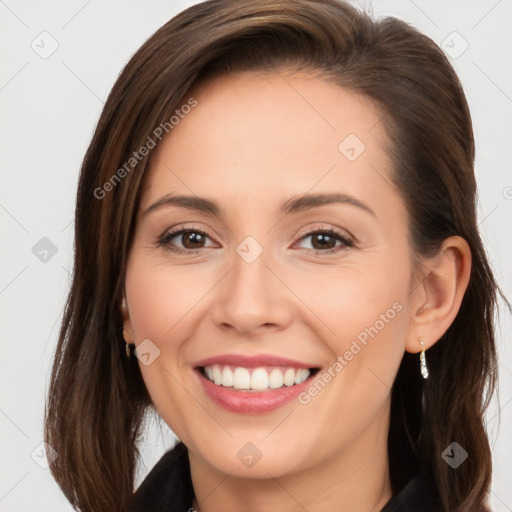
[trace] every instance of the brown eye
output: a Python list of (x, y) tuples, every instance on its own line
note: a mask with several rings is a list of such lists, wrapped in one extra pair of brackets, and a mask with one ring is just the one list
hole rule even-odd
[(328, 234), (322, 233), (319, 233), (312, 235), (312, 245), (315, 250), (330, 249), (334, 248), (336, 245), (336, 239)]
[(188, 232), (181, 235), (181, 241), (184, 247), (188, 249), (193, 249), (202, 247), (205, 241), (203, 233), (193, 232)]
[(331, 229), (322, 229), (313, 231), (299, 238), (301, 242), (307, 239), (311, 239), (311, 250), (321, 253), (321, 252), (325, 253), (336, 252), (344, 247), (353, 247), (354, 243), (352, 240), (341, 234)]
[(210, 237), (207, 234), (200, 230), (190, 228), (188, 229), (182, 228), (170, 232), (161, 237), (158, 243), (160, 245), (171, 250), (179, 252), (194, 252), (208, 247), (205, 244)]

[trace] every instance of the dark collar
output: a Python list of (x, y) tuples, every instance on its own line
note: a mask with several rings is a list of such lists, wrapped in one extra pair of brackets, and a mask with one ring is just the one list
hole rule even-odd
[(418, 473), (409, 480), (405, 487), (393, 496), (380, 512), (440, 512), (442, 509), (436, 494), (428, 484), (423, 475)]
[(190, 468), (187, 450), (184, 444), (180, 442), (172, 449), (164, 454), (147, 476), (134, 494), (129, 510), (131, 512), (186, 512), (192, 508), (194, 493), (190, 473)]
[[(172, 449), (164, 454), (147, 476), (134, 494), (130, 508), (130, 512), (185, 512), (192, 508), (194, 493), (191, 479), (189, 462), (187, 450), (184, 444), (180, 442)], [(438, 512), (442, 509), (437, 503), (435, 496), (422, 475), (418, 474), (412, 478), (403, 489), (392, 497), (380, 512)]]

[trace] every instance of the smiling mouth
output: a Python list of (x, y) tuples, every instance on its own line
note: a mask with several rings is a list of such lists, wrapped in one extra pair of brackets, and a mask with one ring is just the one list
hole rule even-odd
[(282, 366), (266, 366), (251, 368), (230, 365), (218, 364), (200, 366), (196, 368), (204, 378), (218, 386), (237, 391), (254, 392), (271, 391), (298, 385), (313, 377), (319, 370), (319, 368), (298, 368)]

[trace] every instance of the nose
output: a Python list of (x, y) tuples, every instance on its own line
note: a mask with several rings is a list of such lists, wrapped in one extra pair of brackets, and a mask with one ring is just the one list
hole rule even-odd
[(275, 331), (285, 329), (292, 320), (292, 311), (291, 292), (274, 269), (268, 268), (265, 250), (261, 255), (251, 264), (235, 253), (233, 264), (231, 269), (216, 289), (217, 294), (212, 311), (212, 318), (216, 326), (223, 330), (251, 336), (271, 330)]

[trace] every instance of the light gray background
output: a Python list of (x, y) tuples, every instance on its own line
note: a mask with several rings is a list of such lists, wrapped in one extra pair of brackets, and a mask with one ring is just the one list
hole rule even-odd
[[(0, 511), (71, 511), (41, 457), (43, 405), (64, 301), (68, 288), (72, 263), (73, 217), (75, 194), (79, 167), (106, 97), (119, 72), (134, 51), (162, 24), (195, 1), (101, 1), (97, 0), (31, 1), (0, 0), (0, 36), (2, 53), (0, 71), (0, 140), (2, 144), (0, 204), (2, 239), (0, 285), (1, 316), (0, 423)], [(372, 8), (375, 16), (393, 15), (406, 20), (434, 39), (448, 52), (464, 86), (472, 113), (476, 137), (480, 227), (496, 274), (508, 298), (512, 298), (512, 246), (509, 234), (512, 209), (512, 65), (512, 4), (511, 0), (447, 1), (407, 0), (376, 0), (357, 4)], [(510, 337), (512, 328), (510, 316), (503, 307), (498, 334), (501, 361), (500, 402), (494, 401), (487, 420), (493, 448), (494, 472), (491, 500), (494, 512), (512, 511), (512, 434), (512, 373)], [(138, 483), (175, 439), (163, 421), (150, 421), (147, 427), (147, 436)], [(48, 254), (44, 263), (31, 250), (44, 236), (51, 240), (58, 252)], [(52, 55), (44, 58), (56, 43), (58, 47)]]

